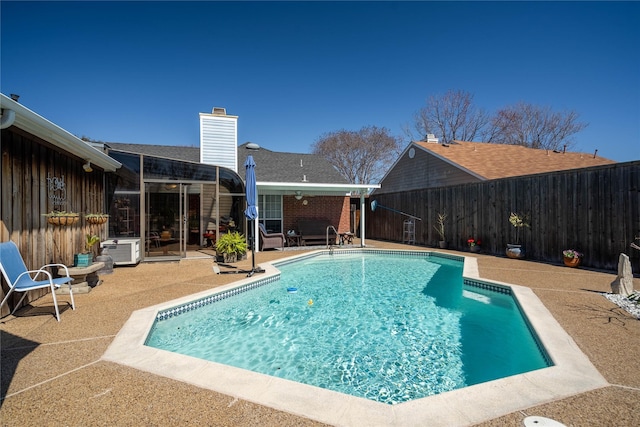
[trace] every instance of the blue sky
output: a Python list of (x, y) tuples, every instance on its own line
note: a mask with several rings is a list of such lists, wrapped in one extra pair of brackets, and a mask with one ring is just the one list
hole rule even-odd
[(412, 126), (415, 113), (424, 106), (427, 98), (454, 89), (473, 93), (476, 105), (490, 112), (521, 101), (560, 110), (575, 110), (589, 126), (576, 136), (576, 151), (594, 152), (617, 161), (640, 160), (640, 2), (138, 2), (14, 2), (1, 1), (0, 88), (3, 94), (18, 93), (22, 104), (74, 134), (104, 141), (195, 146), (199, 144), (199, 114), (220, 106), (238, 118), (238, 143), (251, 141), (274, 151), (307, 152), (322, 133), (343, 129), (356, 130), (368, 125), (390, 128), (391, 133), (406, 138), (402, 129)]

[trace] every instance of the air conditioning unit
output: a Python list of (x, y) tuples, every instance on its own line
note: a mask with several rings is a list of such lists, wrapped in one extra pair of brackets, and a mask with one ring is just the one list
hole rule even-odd
[(107, 248), (109, 253), (113, 260), (115, 265), (134, 265), (140, 262), (141, 258), (140, 245), (140, 239), (123, 238), (125, 239), (116, 238), (100, 242), (101, 248)]

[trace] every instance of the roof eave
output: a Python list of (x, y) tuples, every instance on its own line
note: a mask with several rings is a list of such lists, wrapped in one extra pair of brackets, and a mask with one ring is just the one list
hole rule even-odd
[(297, 191), (301, 191), (305, 194), (347, 196), (353, 193), (364, 194), (370, 193), (373, 189), (380, 188), (380, 184), (343, 184), (292, 182), (264, 182), (258, 181), (257, 186), (259, 190), (265, 190), (271, 193), (276, 193), (285, 194), (289, 193), (293, 194)]
[(85, 160), (89, 161), (94, 165), (108, 172), (113, 172), (122, 166), (119, 162), (46, 119), (3, 94), (0, 94), (0, 105), (2, 109), (8, 109), (15, 112), (15, 120), (13, 125), (29, 133), (50, 143), (54, 146)]

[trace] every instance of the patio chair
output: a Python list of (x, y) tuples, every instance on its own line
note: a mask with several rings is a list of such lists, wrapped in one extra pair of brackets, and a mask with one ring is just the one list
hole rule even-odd
[(265, 249), (276, 248), (284, 249), (285, 237), (283, 233), (268, 233), (263, 224), (259, 224), (259, 229), (261, 241), (261, 249)]
[[(50, 288), (55, 308), (56, 317), (59, 322), (60, 318), (55, 290), (64, 284), (68, 284), (72, 309), (75, 310), (75, 306), (71, 284), (74, 279), (70, 277), (67, 266), (60, 264), (48, 264), (43, 266), (38, 270), (28, 270), (15, 243), (11, 241), (0, 243), (0, 269), (5, 279), (9, 286), (9, 290), (0, 305), (0, 309), (6, 303), (13, 292), (23, 292), (24, 294), (11, 313), (12, 314), (19, 308), (21, 303), (25, 298), (29, 291), (37, 289)], [(62, 267), (66, 272), (66, 276), (57, 278), (53, 278), (50, 272), (44, 269), (48, 267)], [(41, 273), (45, 278), (45, 280), (37, 280)]]

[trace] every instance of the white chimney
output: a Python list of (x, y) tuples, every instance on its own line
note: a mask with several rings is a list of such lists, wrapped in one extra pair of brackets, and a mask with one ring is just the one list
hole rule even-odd
[(238, 116), (231, 116), (226, 114), (226, 108), (214, 107), (211, 113), (200, 113), (200, 162), (206, 164), (221, 166), (234, 170), (237, 174), (237, 122)]
[(434, 134), (427, 134), (426, 137), (426, 142), (431, 143), (438, 143), (438, 138), (434, 136), (436, 135)]

